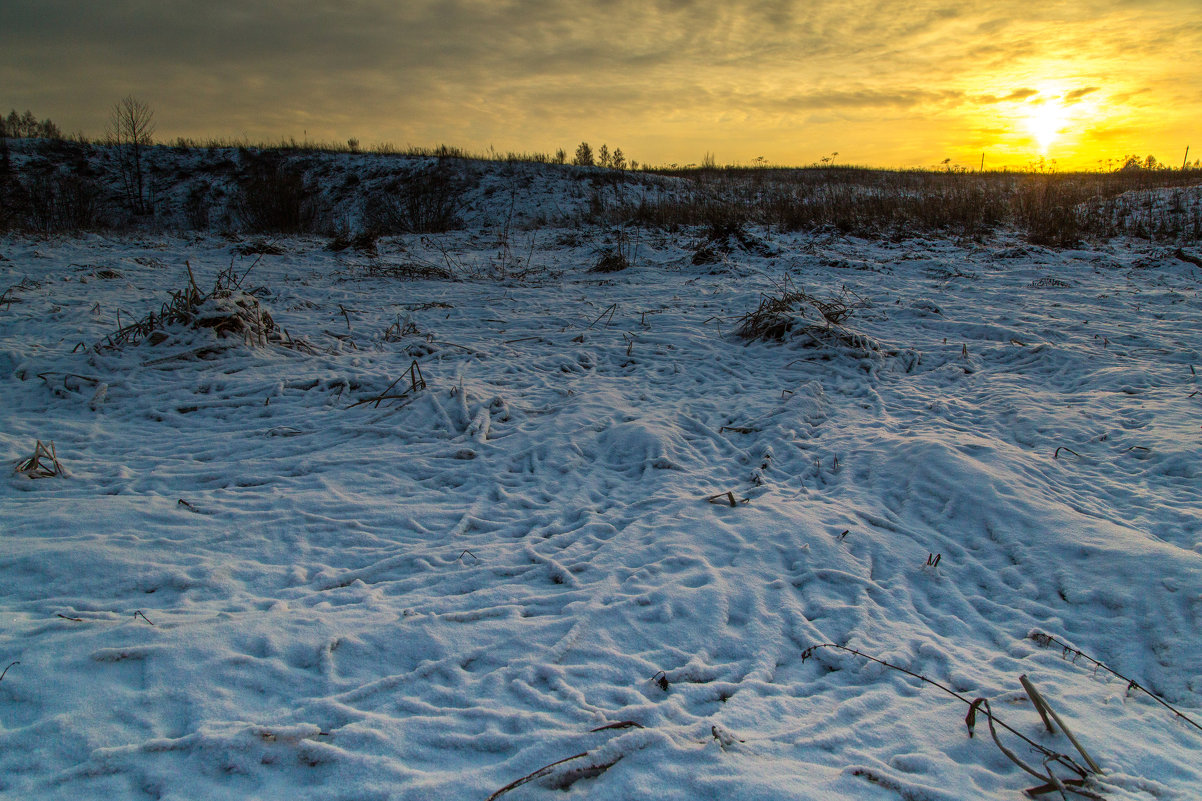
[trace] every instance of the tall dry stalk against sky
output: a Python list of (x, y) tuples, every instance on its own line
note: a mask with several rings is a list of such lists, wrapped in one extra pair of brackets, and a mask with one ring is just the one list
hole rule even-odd
[(968, 166), (1022, 166), (1043, 156), (1067, 167), (1092, 168), (1134, 152), (1178, 164), (1202, 121), (1202, 6), (1195, 0), (985, 0), (981, 2), (682, 0), (589, 2), (464, 0), (300, 2), (293, 0), (214, 0), (206, 3), (129, 1), (7, 0), (0, 11), (0, 104), (52, 117), (66, 130), (97, 133), (111, 104), (132, 92), (156, 108), (160, 141), (179, 136), (379, 142), (407, 145), (451, 144), (475, 150), (549, 151), (587, 141), (617, 145), (644, 163), (698, 162), (711, 151), (720, 163), (810, 163), (838, 150), (839, 161), (880, 166), (928, 166), (948, 160)]

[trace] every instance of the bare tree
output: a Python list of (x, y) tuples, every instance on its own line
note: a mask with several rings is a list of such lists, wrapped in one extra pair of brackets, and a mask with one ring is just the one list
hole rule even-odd
[(106, 129), (106, 141), (116, 149), (121, 175), (130, 209), (136, 214), (147, 214), (152, 210), (147, 190), (143, 162), (144, 150), (153, 144), (153, 134), (155, 129), (154, 114), (149, 105), (130, 94), (113, 107)]

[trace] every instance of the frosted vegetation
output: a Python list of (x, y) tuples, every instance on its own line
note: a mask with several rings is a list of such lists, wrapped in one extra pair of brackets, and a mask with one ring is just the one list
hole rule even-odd
[(6, 164), (6, 233), (0, 236), (0, 620), (0, 796), (5, 798), (300, 799), (1012, 799), (1037, 786), (1051, 798), (1194, 799), (1202, 785), (1202, 413), (1198, 185), (1154, 171), (1086, 176), (711, 169), (661, 174), (538, 163), (303, 151), (147, 148), (143, 205), (132, 204), (112, 148), (69, 142), (12, 140)]
[(843, 234), (894, 239), (920, 235), (976, 240), (1007, 230), (1034, 244), (1063, 248), (1120, 235), (1161, 242), (1192, 243), (1202, 239), (1202, 172), (1196, 165), (1169, 170), (1150, 157), (1107, 172), (1060, 173), (1042, 168), (1025, 172), (973, 172), (951, 167), (935, 170), (891, 171), (823, 164), (801, 169), (718, 167), (709, 156), (702, 167), (623, 169), (596, 166), (591, 152), (574, 157), (585, 165), (562, 163), (566, 155), (518, 154), (481, 160), (447, 147), (403, 153), (324, 150), (296, 145), (271, 147), (152, 145), (144, 106), (127, 97), (129, 118), (100, 143), (50, 138), (0, 138), (0, 230), (47, 233), (86, 231), (192, 231), (246, 234), (385, 235), (472, 230), (505, 224), (519, 227), (599, 225), (670, 229), (686, 226), (760, 225), (789, 233), (831, 228)]

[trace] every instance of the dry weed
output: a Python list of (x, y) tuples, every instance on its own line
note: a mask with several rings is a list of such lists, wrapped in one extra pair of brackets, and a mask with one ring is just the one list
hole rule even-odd
[(37, 440), (34, 453), (30, 457), (18, 461), (15, 467), (15, 472), (32, 479), (64, 476), (64, 470), (57, 458), (53, 441), (47, 445)]

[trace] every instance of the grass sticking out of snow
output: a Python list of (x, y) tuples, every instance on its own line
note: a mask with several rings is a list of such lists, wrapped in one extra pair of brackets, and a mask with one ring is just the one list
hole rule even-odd
[[(1025, 675), (1104, 772), (1088, 786), (1110, 800), (1189, 799), (1201, 783), (1198, 731), (1158, 701), (1197, 721), (1202, 704), (1202, 576), (1197, 297), (1202, 274), (1168, 247), (1126, 240), (1075, 250), (1051, 250), (1014, 239), (877, 241), (743, 226), (715, 261), (693, 259), (709, 230), (642, 231), (634, 270), (592, 271), (611, 228), (522, 231), (532, 245), (499, 251), (498, 228), (378, 237), (369, 249), (328, 249), (328, 238), (281, 237), (254, 267), (254, 298), (271, 310), (267, 346), (171, 349), (146, 344), (153, 332), (218, 341), (196, 325), (209, 296), (199, 277), (227, 271), (237, 243), (214, 237), (0, 238), (0, 286), (18, 287), (0, 307), (0, 448), (14, 465), (39, 441), (70, 471), (52, 482), (11, 474), (0, 489), (0, 664), (20, 663), (0, 677), (0, 796), (18, 798), (142, 797), (532, 799), (572, 796), (680, 799), (1010, 799), (1036, 783), (987, 736), (968, 737), (960, 696), (993, 721), (1000, 743), (1037, 770), (1047, 750), (1086, 764), (1060, 727), (1049, 734), (1019, 679)], [(87, 349), (166, 299), (188, 313), (110, 348)], [(738, 324), (773, 312), (796, 322), (779, 337), (739, 337)], [(446, 274), (386, 269), (407, 264), (459, 265)], [(1072, 644), (1072, 653), (1029, 638), (1034, 630)], [(180, 264), (196, 275), (180, 295)]]

